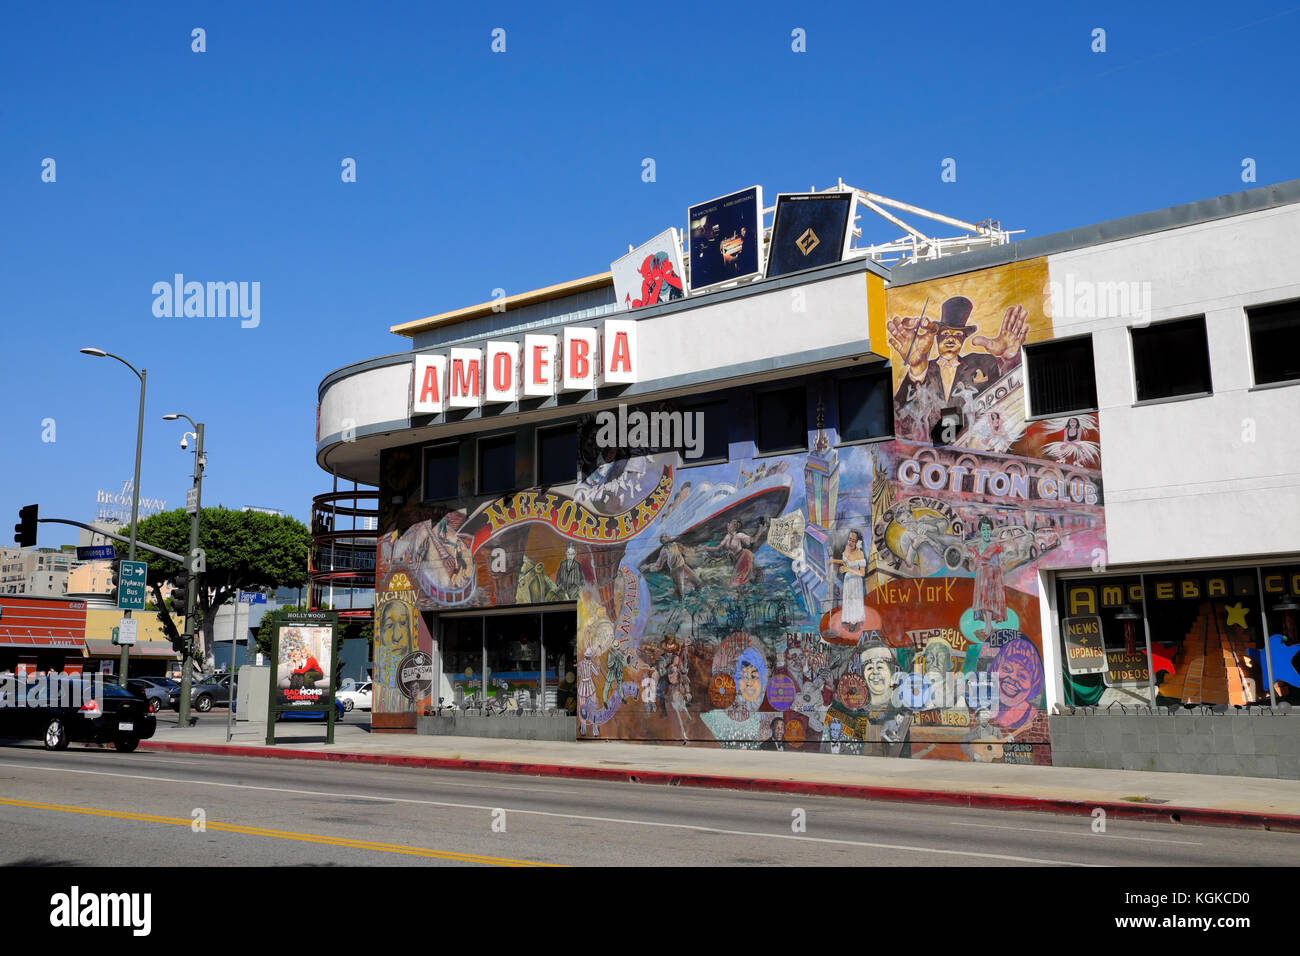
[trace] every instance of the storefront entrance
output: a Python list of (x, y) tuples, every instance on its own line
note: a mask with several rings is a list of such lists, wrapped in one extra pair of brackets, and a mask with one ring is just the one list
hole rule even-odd
[(444, 710), (468, 716), (524, 715), (576, 715), (576, 604), (563, 604), (539, 611), (451, 614), (439, 614), (434, 666), (440, 677), (434, 703)]

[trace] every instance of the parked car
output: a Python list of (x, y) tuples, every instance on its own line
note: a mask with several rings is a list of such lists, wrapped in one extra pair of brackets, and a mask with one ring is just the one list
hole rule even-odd
[(170, 704), (169, 690), (139, 678), (128, 678), (126, 689), (146, 701), (150, 713), (155, 714), (164, 707)]
[[(198, 712), (209, 712), (214, 705), (229, 705), (231, 697), (231, 688), (235, 684), (231, 674), (213, 676), (192, 684), (190, 696), (191, 707)], [(169, 694), (170, 707), (179, 710), (180, 688), (179, 683)]]
[(372, 710), (372, 681), (365, 681), (339, 691), (336, 695), (336, 699), (342, 701), (345, 711), (350, 711), (356, 708), (366, 711)]
[(146, 702), (120, 686), (72, 677), (60, 676), (49, 682), (36, 682), (37, 693), (27, 693), (22, 706), (0, 706), (0, 736), (20, 738), (42, 739), (47, 750), (63, 750), (73, 741), (102, 743), (112, 742), (118, 751), (130, 752), (136, 749), (140, 740), (152, 737), (156, 728), (156, 718), (148, 712)]

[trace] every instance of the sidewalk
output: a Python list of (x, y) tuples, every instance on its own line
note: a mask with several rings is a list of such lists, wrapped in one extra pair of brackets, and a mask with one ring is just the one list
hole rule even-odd
[(141, 743), (142, 750), (319, 760), (584, 778), (656, 784), (879, 799), (970, 807), (1049, 811), (1089, 815), (1099, 806), (1110, 816), (1128, 819), (1300, 831), (1300, 781), (1225, 776), (860, 757), (592, 741), (571, 743), (371, 733), (368, 725), (346, 723), (335, 726), (335, 744), (324, 744), (324, 724), (277, 724), (277, 745), (266, 747), (264, 730), (237, 724), (233, 740), (226, 744), (225, 716), (200, 718), (198, 725), (185, 729), (161, 722), (153, 739)]

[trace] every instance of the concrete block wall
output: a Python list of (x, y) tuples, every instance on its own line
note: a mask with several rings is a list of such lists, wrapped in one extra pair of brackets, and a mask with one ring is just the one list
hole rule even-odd
[(1185, 710), (1174, 714), (1125, 714), (1053, 715), (1049, 719), (1054, 766), (1217, 774), (1300, 780), (1300, 709), (1289, 714), (1231, 711), (1226, 714), (1207, 715)]

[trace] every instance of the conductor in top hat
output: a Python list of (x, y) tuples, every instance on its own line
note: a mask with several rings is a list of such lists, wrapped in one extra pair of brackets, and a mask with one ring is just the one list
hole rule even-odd
[[(892, 317), (887, 323), (888, 342), (906, 371), (894, 400), (901, 406), (913, 406), (922, 420), (922, 435), (928, 434), (930, 425), (923, 420), (937, 417), (939, 410), (954, 403), (954, 395), (964, 393), (980, 394), (1015, 365), (1028, 332), (1028, 314), (1025, 308), (1015, 305), (1006, 310), (997, 337), (977, 335), (978, 327), (968, 321), (975, 305), (965, 296), (953, 296), (942, 302), (938, 324), (928, 317)], [(967, 339), (977, 351), (961, 354)], [(937, 343), (937, 356), (931, 360), (930, 355)]]

